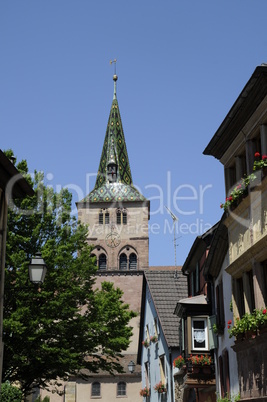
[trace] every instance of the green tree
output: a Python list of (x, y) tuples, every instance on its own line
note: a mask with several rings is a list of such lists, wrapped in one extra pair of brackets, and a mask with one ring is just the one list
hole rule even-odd
[(0, 400), (2, 402), (21, 402), (23, 396), (21, 390), (17, 387), (13, 386), (8, 382), (4, 382), (1, 387)]
[[(122, 290), (114, 288), (113, 284), (105, 282), (100, 289), (94, 289), (96, 267), (93, 259), (90, 255), (91, 249), (86, 242), (87, 227), (78, 223), (76, 219), (71, 213), (71, 194), (65, 188), (59, 193), (55, 193), (52, 188), (44, 185), (43, 174), (35, 172), (32, 184), (36, 195), (17, 202), (9, 209), (7, 241), (4, 316), (4, 344), (3, 381), (19, 381), (24, 396), (30, 393), (34, 386), (46, 388), (49, 381), (59, 378), (65, 380), (72, 374), (87, 377), (88, 371), (93, 372), (103, 369), (110, 373), (123, 371), (119, 361), (120, 353), (128, 347), (133, 330), (128, 324), (134, 314), (122, 300)], [(32, 256), (40, 250), (48, 268), (44, 283), (39, 289), (28, 281), (28, 265)], [(18, 170), (30, 180), (26, 160), (17, 164)], [(56, 382), (56, 387), (61, 383)]]

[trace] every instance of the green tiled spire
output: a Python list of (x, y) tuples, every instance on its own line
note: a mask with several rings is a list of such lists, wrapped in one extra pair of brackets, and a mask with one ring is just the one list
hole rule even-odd
[[(129, 161), (122, 124), (118, 103), (116, 96), (116, 85), (117, 77), (116, 75), (113, 77), (114, 81), (114, 97), (112, 102), (111, 109), (107, 126), (105, 138), (101, 157), (96, 181), (95, 188), (96, 189), (102, 186), (106, 182), (108, 181), (107, 172), (107, 166), (112, 157), (116, 157), (117, 167), (117, 183), (123, 183), (127, 185), (132, 184), (132, 179)], [(114, 150), (114, 155), (112, 154)]]
[[(122, 124), (116, 93), (116, 83), (118, 78), (115, 74), (113, 77), (114, 83), (114, 94), (107, 126), (105, 138), (94, 190), (85, 199), (91, 202), (106, 201), (123, 201), (146, 200), (133, 185), (131, 172), (124, 134)], [(115, 170), (114, 177), (112, 174), (112, 180), (110, 180), (109, 169), (111, 165)]]

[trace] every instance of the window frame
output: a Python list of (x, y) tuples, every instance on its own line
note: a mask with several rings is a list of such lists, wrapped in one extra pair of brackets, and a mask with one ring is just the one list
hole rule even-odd
[[(128, 267), (128, 259), (126, 254), (125, 253), (121, 253), (119, 257), (119, 270), (122, 271), (127, 271)], [(125, 268), (122, 268), (122, 263), (126, 263)], [(124, 258), (123, 262), (122, 259), (122, 258)]]
[[(101, 383), (98, 381), (93, 381), (95, 382), (91, 383), (91, 398), (101, 398)], [(99, 393), (96, 395), (94, 395), (93, 388), (96, 385), (100, 386), (99, 387)]]
[(166, 388), (167, 386), (167, 379), (166, 374), (165, 359), (165, 355), (160, 355), (159, 357), (159, 361), (160, 375), (161, 381), (165, 386)]
[[(199, 316), (201, 317), (195, 316), (195, 317), (191, 317), (191, 333), (192, 347), (192, 351), (208, 351), (209, 349), (208, 327), (208, 317)], [(194, 344), (194, 322), (197, 321), (203, 321), (205, 325), (204, 324), (205, 340), (205, 347), (195, 347)]]
[(127, 210), (125, 209), (117, 209), (116, 214), (116, 219), (117, 225), (122, 225), (120, 224), (127, 225)]
[[(107, 269), (107, 257), (105, 253), (101, 253), (99, 256), (98, 261), (98, 270), (101, 271), (106, 271)], [(103, 255), (105, 258), (105, 268), (100, 268), (101, 258)]]
[[(119, 381), (117, 384), (117, 391), (116, 396), (120, 398), (125, 397), (127, 397), (127, 383), (124, 381)], [(124, 393), (122, 394), (120, 394), (121, 390), (119, 388), (120, 384), (121, 385), (123, 384), (124, 386), (124, 391), (123, 389)]]
[[(131, 252), (129, 256), (129, 270), (133, 270), (133, 271), (137, 270), (137, 257), (136, 253), (132, 252)], [(135, 264), (133, 268), (133, 261), (131, 259), (132, 256), (136, 257), (135, 258)]]

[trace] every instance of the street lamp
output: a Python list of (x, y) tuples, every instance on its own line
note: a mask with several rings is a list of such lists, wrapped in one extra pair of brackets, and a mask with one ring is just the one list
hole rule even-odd
[(135, 368), (135, 363), (131, 360), (128, 365), (128, 369), (131, 374), (134, 372)]
[(31, 282), (35, 284), (41, 284), (45, 281), (44, 280), (46, 274), (47, 268), (45, 263), (40, 252), (38, 252), (34, 257), (33, 256), (29, 265), (29, 277)]

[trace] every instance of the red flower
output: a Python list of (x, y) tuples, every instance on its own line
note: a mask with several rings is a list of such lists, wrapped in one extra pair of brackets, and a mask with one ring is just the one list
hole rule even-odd
[(230, 327), (232, 326), (228, 325), (228, 329), (232, 328)]
[(265, 309), (261, 312), (265, 315), (267, 311), (266, 309)]
[(254, 156), (257, 158), (260, 157), (260, 153), (258, 152), (256, 152)]
[(224, 208), (222, 207), (224, 206), (221, 202), (220, 207), (220, 208)]
[(262, 160), (266, 160), (267, 159), (267, 155), (262, 155)]
[(231, 325), (232, 324), (232, 320), (229, 320), (228, 323), (228, 325)]
[(230, 201), (234, 200), (233, 199), (233, 197), (231, 196), (227, 199)]

